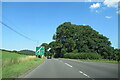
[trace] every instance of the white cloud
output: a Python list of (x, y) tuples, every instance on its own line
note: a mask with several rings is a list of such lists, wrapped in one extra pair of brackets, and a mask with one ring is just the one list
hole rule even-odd
[(105, 18), (109, 19), (113, 17), (111, 16), (105, 16)]
[(100, 3), (95, 3), (97, 4), (93, 4), (89, 7), (93, 9), (96, 8), (100, 7)]
[(104, 6), (105, 5), (108, 7), (112, 7), (117, 8), (118, 7), (118, 3), (120, 0), (105, 0), (104, 2)]

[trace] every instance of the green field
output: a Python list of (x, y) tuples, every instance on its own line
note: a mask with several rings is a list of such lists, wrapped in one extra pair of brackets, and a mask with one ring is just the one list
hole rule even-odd
[(2, 51), (0, 49), (0, 80), (2, 77)]
[(45, 58), (42, 59), (38, 58), (34, 57), (36, 56), (23, 55), (12, 52), (10, 52), (2, 51), (2, 78), (16, 78), (23, 74), (29, 70), (34, 68), (38, 65), (42, 63), (45, 59)]

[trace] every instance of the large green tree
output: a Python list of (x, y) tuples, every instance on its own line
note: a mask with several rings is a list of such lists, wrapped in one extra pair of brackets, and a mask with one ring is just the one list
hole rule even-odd
[(45, 48), (45, 55), (46, 57), (47, 51), (49, 48), (48, 44), (47, 43), (43, 43), (39, 46), (44, 46)]
[(103, 58), (111, 59), (112, 54), (113, 56), (113, 50), (114, 50), (111, 46), (110, 47), (111, 43), (108, 38), (102, 35), (103, 34), (98, 34), (100, 33), (96, 31), (88, 25), (79, 25), (71, 24), (70, 22), (66, 22), (62, 24), (57, 27), (56, 34), (54, 34), (53, 38), (55, 41), (49, 44), (55, 43), (54, 44), (54, 48), (52, 47), (54, 49), (54, 53), (55, 53), (57, 57), (63, 57), (64, 53), (69, 52), (67, 53), (74, 52), (83, 52), (92, 53), (90, 52), (98, 53), (103, 56), (105, 57)]

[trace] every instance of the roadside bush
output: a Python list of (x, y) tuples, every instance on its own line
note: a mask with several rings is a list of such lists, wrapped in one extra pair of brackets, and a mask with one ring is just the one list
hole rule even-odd
[(64, 58), (77, 59), (101, 59), (102, 57), (97, 53), (66, 53), (65, 55), (64, 53)]

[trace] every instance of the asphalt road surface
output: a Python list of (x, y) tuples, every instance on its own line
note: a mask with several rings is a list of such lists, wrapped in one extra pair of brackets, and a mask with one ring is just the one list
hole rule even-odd
[(47, 59), (44, 63), (40, 64), (40, 65), (25, 76), (23, 77), (26, 78), (89, 78), (94, 80), (94, 78), (118, 78), (118, 66), (117, 64), (105, 63), (89, 62), (78, 61), (74, 60), (60, 59)]

